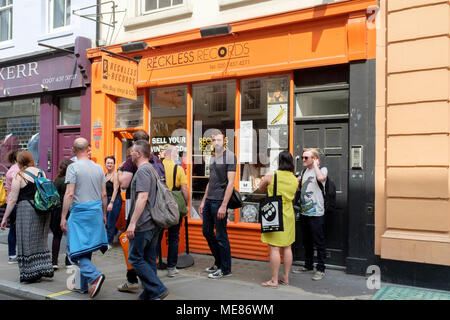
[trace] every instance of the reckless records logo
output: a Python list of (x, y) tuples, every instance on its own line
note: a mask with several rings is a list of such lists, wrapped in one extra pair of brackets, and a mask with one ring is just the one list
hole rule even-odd
[(166, 55), (162, 55), (148, 58), (146, 66), (148, 70), (154, 70), (196, 64), (209, 63), (226, 59), (246, 58), (249, 57), (250, 51), (248, 42), (244, 42), (242, 43), (236, 43), (214, 47), (185, 51)]

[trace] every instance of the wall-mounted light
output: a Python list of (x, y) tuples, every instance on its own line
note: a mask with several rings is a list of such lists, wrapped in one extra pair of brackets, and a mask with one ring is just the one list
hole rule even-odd
[(147, 49), (147, 43), (144, 41), (139, 41), (135, 42), (130, 42), (121, 45), (122, 51), (123, 52), (130, 52), (139, 51)]
[(200, 31), (202, 38), (214, 36), (225, 35), (230, 34), (232, 29), (230, 25), (228, 24), (224, 24), (226, 25), (221, 25), (209, 27), (201, 28)]
[(49, 87), (43, 84), (42, 84), (40, 85), (43, 91), (48, 91), (49, 88), (47, 88)]

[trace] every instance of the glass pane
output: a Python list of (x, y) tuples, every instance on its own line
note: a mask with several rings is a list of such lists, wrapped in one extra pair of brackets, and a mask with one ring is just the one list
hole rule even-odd
[(64, 0), (53, 0), (53, 28), (56, 28), (64, 26)]
[(296, 117), (310, 117), (317, 116), (340, 115), (347, 115), (349, 112), (349, 90), (337, 90), (335, 91), (329, 91), (315, 92), (296, 94)]
[(40, 117), (39, 119), (40, 107), (40, 98), (32, 98), (34, 99), (16, 100), (14, 101), (0, 102), (0, 172), (11, 165), (6, 162), (5, 157), (9, 151), (14, 150), (19, 148), (29, 150), (35, 158), (36, 163), (38, 160), (39, 151), (38, 149), (39, 143)]
[(7, 5), (8, 4), (8, 0), (0, 0), (0, 7), (3, 7)]
[(171, 0), (159, 0), (159, 8), (163, 8), (170, 7), (171, 5)]
[(158, 8), (157, 5), (157, 0), (146, 0), (145, 3), (145, 11), (147, 11), (154, 10)]
[[(236, 81), (227, 81), (193, 85), (193, 116), (194, 120), (193, 139), (192, 196), (192, 207), (191, 218), (200, 218), (197, 211), (205, 191), (206, 186), (209, 180), (209, 161), (212, 153), (211, 144), (211, 129), (221, 129), (225, 134), (225, 145), (227, 149), (235, 152), (234, 145), (235, 111)], [(234, 210), (228, 210), (228, 219), (234, 222)]]
[(240, 222), (258, 222), (258, 201), (266, 196), (265, 194), (255, 194), (262, 177), (270, 170), (274, 170), (279, 152), (288, 148), (289, 135), (288, 124), (288, 118), (289, 76), (249, 79), (241, 80), (241, 96), (240, 155), (241, 174), (240, 179), (240, 192), (245, 197), (243, 206), (240, 210)]
[(152, 152), (158, 155), (169, 145), (176, 145), (180, 153), (179, 164), (186, 168), (184, 156), (187, 151), (186, 136), (187, 125), (186, 121), (187, 109), (187, 89), (184, 87), (178, 87), (176, 88), (164, 88), (151, 90), (151, 140)]
[(172, 3), (175, 7), (175, 5), (183, 4), (183, 0), (173, 0)]
[(139, 127), (143, 126), (143, 95), (138, 95), (137, 101), (129, 99), (123, 98), (118, 98), (116, 104), (115, 127), (118, 128), (128, 128)]
[(10, 39), (10, 12), (9, 10), (5, 10), (0, 12), (0, 41), (4, 41)]
[(66, 0), (66, 18), (65, 25), (70, 25), (71, 9), (71, 0)]
[(80, 97), (67, 97), (60, 99), (60, 125), (77, 125), (81, 123), (80, 115), (81, 105)]

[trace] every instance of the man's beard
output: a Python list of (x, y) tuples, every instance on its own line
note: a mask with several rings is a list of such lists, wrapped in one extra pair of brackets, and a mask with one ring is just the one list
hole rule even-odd
[(215, 146), (214, 148), (214, 152), (217, 153), (221, 153), (224, 149), (224, 147), (222, 146)]

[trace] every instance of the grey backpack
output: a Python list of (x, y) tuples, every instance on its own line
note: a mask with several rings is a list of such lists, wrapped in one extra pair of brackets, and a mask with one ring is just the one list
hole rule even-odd
[(150, 166), (152, 174), (156, 180), (156, 198), (154, 207), (151, 208), (150, 212), (153, 220), (155, 224), (163, 228), (168, 228), (178, 224), (180, 220), (180, 216), (178, 206), (173, 196), (172, 191), (168, 189), (167, 185), (163, 182), (158, 174), (152, 166)]

